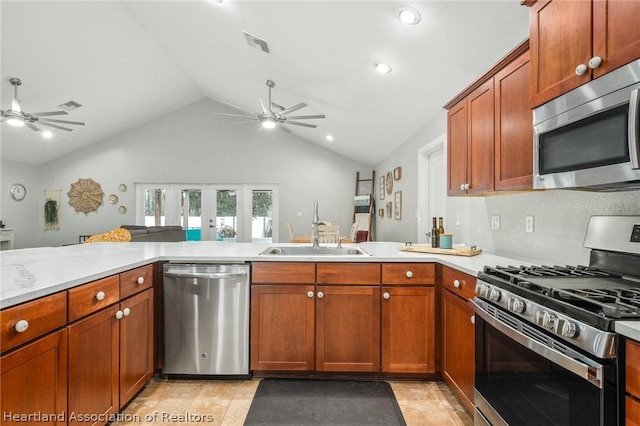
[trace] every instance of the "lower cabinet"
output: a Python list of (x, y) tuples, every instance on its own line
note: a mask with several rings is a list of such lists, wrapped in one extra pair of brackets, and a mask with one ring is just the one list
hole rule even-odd
[(626, 360), (625, 365), (626, 383), (625, 390), (627, 395), (625, 397), (625, 426), (640, 426), (640, 367), (638, 360), (640, 357), (640, 342), (626, 339), (625, 343), (626, 349)]
[(68, 372), (69, 394), (68, 401), (69, 425), (87, 423), (86, 419), (79, 417), (85, 414), (95, 415), (98, 419), (94, 424), (107, 424), (110, 415), (114, 414), (136, 394), (153, 375), (153, 290), (149, 289), (69, 325), (69, 368)]
[[(66, 425), (67, 397), (67, 329), (62, 329), (5, 355), (0, 358), (1, 377), (0, 382), (0, 407), (3, 425), (34, 424)], [(49, 416), (55, 414), (55, 418), (25, 418), (28, 414)]]
[(382, 371), (393, 373), (435, 373), (435, 287), (382, 287)]
[(351, 372), (377, 372), (380, 368), (380, 288), (372, 286), (327, 285), (317, 287), (316, 312), (317, 317), (316, 332), (316, 371)]
[(474, 374), (474, 363), (475, 349), (474, 326), (472, 322), (474, 312), (468, 305), (465, 299), (444, 288), (442, 292), (443, 338), (443, 347), (442, 374), (444, 379), (453, 389), (469, 412), (473, 412)]

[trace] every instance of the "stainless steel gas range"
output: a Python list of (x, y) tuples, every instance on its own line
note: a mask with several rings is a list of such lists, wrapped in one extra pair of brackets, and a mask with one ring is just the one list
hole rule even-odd
[(618, 362), (623, 347), (613, 329), (616, 320), (640, 320), (640, 216), (595, 216), (590, 219), (585, 239), (585, 247), (591, 248), (589, 266), (486, 266), (478, 276), (475, 297), (470, 303), (475, 311), (476, 352), (475, 357), (475, 425), (500, 425), (611, 426), (624, 424), (624, 404), (618, 404), (621, 387), (622, 367)]

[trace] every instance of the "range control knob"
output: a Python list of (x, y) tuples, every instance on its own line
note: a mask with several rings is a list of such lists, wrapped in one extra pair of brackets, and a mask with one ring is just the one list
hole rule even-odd
[(487, 284), (477, 283), (475, 288), (475, 292), (478, 296), (487, 298), (490, 288)]
[(524, 313), (524, 312), (526, 308), (525, 302), (521, 300), (516, 298), (509, 298), (508, 301), (508, 309), (513, 312), (516, 313)]
[(555, 316), (546, 311), (538, 311), (536, 314), (536, 322), (539, 326), (551, 329), (553, 328), (556, 321), (556, 320)]
[(564, 337), (571, 338), (576, 337), (577, 333), (577, 328), (575, 324), (567, 320), (561, 319), (555, 320), (554, 328), (554, 332)]
[(498, 289), (492, 288), (490, 291), (488, 296), (490, 300), (496, 302), (500, 300), (502, 295), (500, 291)]

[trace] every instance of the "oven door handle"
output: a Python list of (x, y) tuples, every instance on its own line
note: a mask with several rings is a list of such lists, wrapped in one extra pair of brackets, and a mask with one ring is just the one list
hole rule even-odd
[[(581, 359), (568, 356), (537, 341), (532, 339), (498, 319), (494, 317), (486, 311), (472, 299), (468, 301), (477, 314), (486, 322), (508, 337), (543, 357), (588, 381), (601, 389), (603, 388), (603, 366), (585, 357)], [(479, 325), (476, 320), (476, 327)]]
[(630, 159), (632, 169), (640, 169), (640, 137), (639, 133), (640, 109), (640, 88), (632, 90), (630, 99), (628, 121), (628, 140)]

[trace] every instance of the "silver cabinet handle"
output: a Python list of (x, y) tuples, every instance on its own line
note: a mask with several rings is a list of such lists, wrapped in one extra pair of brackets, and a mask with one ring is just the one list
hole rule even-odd
[(320, 299), (324, 297), (324, 293), (322, 291), (318, 291), (317, 293), (317, 297)]
[(144, 283), (145, 281), (144, 277), (140, 276), (141, 277), (138, 277), (136, 282), (138, 283), (136, 284), (140, 284), (140, 285)]
[(598, 68), (601, 64), (602, 62), (602, 58), (598, 56), (595, 56), (589, 60), (588, 64), (589, 68), (594, 69)]
[(99, 301), (100, 301), (104, 300), (105, 296), (105, 293), (103, 291), (99, 291), (95, 296), (95, 298)]
[(640, 132), (638, 126), (638, 122), (640, 119), (640, 89), (636, 89), (631, 92), (628, 121), (628, 140), (630, 159), (632, 169), (640, 169)]
[(414, 274), (413, 273), (413, 272), (409, 270), (408, 272), (407, 270), (405, 274), (407, 278), (412, 278)]
[(125, 308), (123, 311), (123, 315), (125, 316), (129, 316), (131, 312), (130, 308)]
[(124, 314), (123, 311), (119, 310), (118, 310), (115, 315), (115, 318), (119, 320), (122, 318), (123, 318)]
[(587, 71), (588, 67), (584, 64), (580, 64), (576, 67), (575, 72), (575, 74), (579, 76), (580, 76), (584, 75)]
[(453, 281), (453, 286), (456, 288), (460, 288), (461, 286), (461, 285), (460, 281), (456, 279), (456, 280)]
[(29, 326), (29, 324), (27, 320), (20, 320), (15, 324), (14, 328), (16, 332), (21, 333), (25, 331), (26, 331)]
[(390, 299), (390, 293), (388, 292), (384, 292), (383, 294), (383, 298), (386, 300)]
[(314, 296), (314, 292), (312, 291), (308, 291), (307, 296), (309, 297), (307, 298), (312, 298)]

